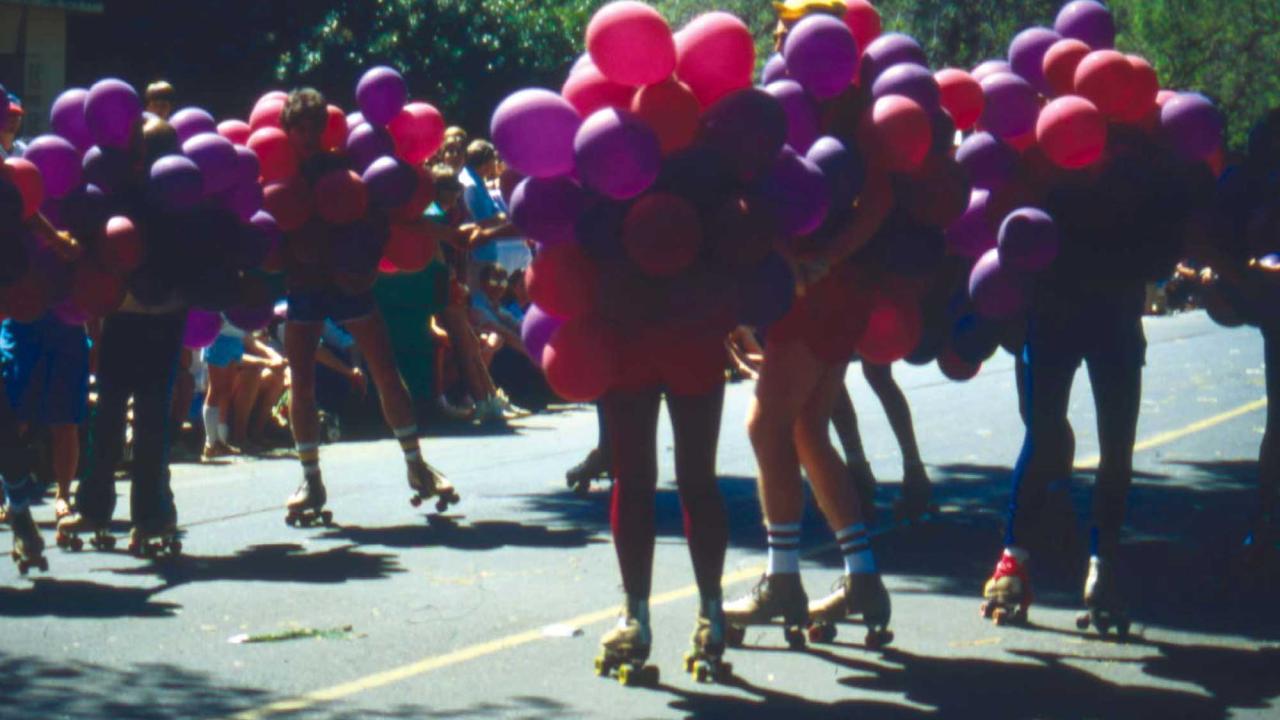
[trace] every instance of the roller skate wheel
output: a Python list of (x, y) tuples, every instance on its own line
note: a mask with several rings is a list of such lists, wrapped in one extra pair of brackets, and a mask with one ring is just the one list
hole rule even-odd
[(627, 664), (623, 664), (618, 668), (617, 677), (618, 682), (624, 686), (630, 687), (636, 684), (637, 679), (633, 675), (632, 665)]
[(1105, 614), (1096, 614), (1093, 620), (1100, 634), (1105, 635), (1109, 634), (1112, 628), (1112, 622), (1110, 617)]
[(410, 498), (410, 502), (411, 506), (415, 508), (420, 507), (423, 501), (421, 495), (415, 495)]
[(448, 508), (450, 503), (447, 499), (441, 498), (436, 502), (435, 506), (438, 513), (444, 513)]
[(325, 526), (332, 525), (333, 519), (332, 511), (325, 511), (320, 514), (320, 519)]
[(1009, 623), (1010, 619), (1010, 614), (1003, 608), (995, 608), (991, 613), (990, 617), (997, 626), (1003, 626)]
[(740, 648), (744, 645), (746, 631), (744, 627), (729, 625), (726, 629), (726, 643), (729, 647)]
[(1127, 640), (1129, 636), (1131, 627), (1128, 619), (1117, 622), (1115, 629), (1118, 638), (1122, 640)]
[(1077, 615), (1076, 620), (1076, 626), (1078, 630), (1085, 631), (1090, 627), (1091, 621), (1089, 613), (1085, 612)]
[(582, 481), (571, 486), (576, 495), (582, 498), (586, 498), (590, 496), (591, 490), (591, 485), (590, 481)]
[(793, 650), (803, 650), (806, 646), (806, 638), (803, 628), (797, 627), (789, 627), (784, 630), (784, 637), (789, 647)]
[(649, 687), (654, 687), (659, 684), (660, 676), (659, 669), (655, 666), (645, 666), (640, 669), (640, 680), (642, 685)]
[(820, 644), (828, 644), (833, 642), (837, 636), (838, 632), (835, 625), (826, 623), (817, 623), (809, 627), (808, 632), (808, 638), (809, 642)]
[(699, 683), (707, 683), (712, 679), (710, 670), (705, 662), (700, 662), (695, 665), (692, 673), (695, 680)]
[(43, 572), (47, 573), (49, 567), (47, 559), (42, 556), (38, 561), (37, 567)]
[(170, 545), (171, 552), (175, 555), (181, 554), (183, 549), (183, 545), (181, 541), (175, 539)]
[(285, 521), (286, 525), (290, 527), (296, 527), (298, 524), (298, 519), (294, 514), (290, 514), (286, 516)]
[(696, 656), (692, 653), (686, 653), (684, 656), (684, 668), (686, 673), (693, 673), (695, 666), (697, 663)]
[(894, 638), (892, 631), (886, 630), (869, 630), (864, 641), (866, 648), (873, 650), (879, 650), (891, 644)]
[(596, 676), (603, 677), (609, 674), (610, 669), (604, 657), (603, 656), (595, 658), (594, 662), (594, 669)]
[(991, 619), (994, 613), (995, 607), (990, 601), (984, 601), (980, 607), (980, 614), (985, 619)]

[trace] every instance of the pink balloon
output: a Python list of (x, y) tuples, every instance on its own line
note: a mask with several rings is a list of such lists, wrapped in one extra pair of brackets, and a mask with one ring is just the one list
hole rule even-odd
[(433, 156), (443, 143), (445, 124), (442, 114), (433, 106), (424, 102), (414, 102), (406, 105), (401, 111), (388, 125), (388, 130), (395, 141), (396, 147), (402, 159), (412, 165), (420, 165)]
[(624, 109), (629, 108), (636, 88), (611, 81), (597, 68), (588, 62), (584, 67), (570, 74), (561, 89), (561, 94), (577, 111), (581, 117), (585, 118), (597, 111), (609, 107)]
[(750, 86), (755, 63), (754, 41), (748, 27), (734, 15), (718, 11), (698, 15), (676, 37), (677, 62), (676, 73), (679, 78), (690, 87), (703, 107), (707, 107), (730, 92)]
[(607, 78), (624, 85), (639, 86), (653, 84), (667, 78), (676, 69), (676, 48), (669, 25), (659, 12), (647, 4), (633, 0), (616, 0), (598, 10), (587, 27), (586, 42), (592, 61)]
[(235, 119), (229, 119), (218, 124), (217, 129), (218, 133), (232, 142), (237, 145), (243, 146), (247, 145), (249, 138), (253, 132), (247, 122)]

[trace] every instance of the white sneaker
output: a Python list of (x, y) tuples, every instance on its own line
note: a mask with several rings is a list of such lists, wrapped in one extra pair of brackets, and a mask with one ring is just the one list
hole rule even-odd
[(473, 406), (456, 406), (450, 403), (445, 396), (440, 396), (437, 401), (437, 407), (445, 416), (455, 420), (471, 420), (476, 413), (477, 408)]

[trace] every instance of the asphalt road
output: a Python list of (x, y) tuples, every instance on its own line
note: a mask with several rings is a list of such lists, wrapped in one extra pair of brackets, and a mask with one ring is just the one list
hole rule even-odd
[[(1264, 718), (1280, 714), (1280, 573), (1244, 574), (1233, 560), (1251, 502), (1264, 409), (1261, 338), (1251, 329), (1222, 330), (1199, 313), (1149, 321), (1150, 342), (1125, 557), (1136, 637), (1124, 644), (1087, 637), (1073, 627), (1085, 566), (1083, 520), (1063, 520), (1052, 552), (1036, 560), (1037, 602), (1028, 629), (998, 628), (978, 617), (979, 592), (1000, 551), (1000, 514), (1021, 435), (1010, 358), (1001, 354), (970, 383), (949, 383), (933, 368), (899, 368), (942, 510), (931, 522), (911, 527), (884, 526), (874, 543), (894, 600), (895, 643), (883, 653), (861, 648), (862, 633), (846, 625), (836, 644), (789, 652), (778, 628), (752, 629), (746, 649), (730, 652), (737, 679), (726, 686), (698, 685), (679, 671), (697, 607), (668, 453), (662, 461), (653, 613), (659, 689), (627, 689), (591, 673), (599, 637), (614, 619), (621, 590), (609, 534), (607, 485), (583, 500), (564, 489), (563, 473), (595, 443), (594, 413), (581, 408), (518, 421), (504, 434), (459, 434), (426, 440), (426, 453), (459, 486), (464, 502), (444, 517), (410, 506), (394, 441), (326, 446), (322, 458), (337, 527), (299, 530), (284, 525), (282, 505), (299, 476), (293, 461), (238, 461), (219, 466), (175, 465), (174, 478), (187, 555), (175, 561), (143, 562), (122, 553), (50, 553), (51, 573), (22, 580), (10, 564), (0, 565), (0, 718), (158, 718), (703, 717)], [(754, 460), (742, 425), (750, 386), (738, 383), (727, 394), (719, 466), (733, 524), (725, 590), (730, 598), (746, 591), (761, 571), (764, 539), (754, 487)], [(878, 404), (855, 369), (848, 376), (876, 473), (883, 516), (897, 493), (901, 459)], [(1070, 495), (1079, 513), (1087, 509), (1096, 434), (1087, 377), (1081, 372), (1071, 401), (1080, 469)], [(841, 567), (823, 522), (813, 514), (805, 521), (805, 581), (811, 596), (825, 592)], [(670, 433), (664, 418), (661, 448), (669, 449)], [(242, 635), (270, 642), (232, 643)]]

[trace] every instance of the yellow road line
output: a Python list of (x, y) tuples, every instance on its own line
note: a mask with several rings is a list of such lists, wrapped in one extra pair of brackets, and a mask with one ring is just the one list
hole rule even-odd
[[(259, 720), (276, 715), (304, 710), (328, 702), (339, 700), (438, 670), (518, 648), (544, 638), (540, 628), (465, 647), (455, 651), (427, 658), (293, 698), (283, 700), (230, 716), (227, 720)], [(1136, 453), (1162, 446), (1264, 408), (1268, 402), (1264, 398), (1196, 422), (1179, 429), (1158, 434), (1134, 444)], [(617, 606), (607, 609), (585, 614), (554, 624), (584, 628), (615, 618), (618, 612)], [(650, 607), (657, 607), (694, 596), (698, 592), (695, 584), (651, 597)], [(764, 569), (758, 565), (724, 575), (722, 585), (726, 587), (757, 577)], [(1077, 468), (1086, 469), (1098, 466), (1099, 458), (1095, 456), (1078, 463)], [(827, 552), (834, 545), (828, 544), (809, 550), (804, 556), (811, 557)]]

